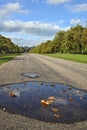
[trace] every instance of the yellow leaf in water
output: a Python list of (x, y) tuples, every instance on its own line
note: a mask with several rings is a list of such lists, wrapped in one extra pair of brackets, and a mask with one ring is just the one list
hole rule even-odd
[(47, 101), (43, 99), (42, 101), (41, 99), (41, 105), (46, 106), (48, 106), (50, 103)]
[(52, 100), (56, 99), (55, 98), (54, 96), (51, 96), (47, 99)]
[(15, 93), (14, 92), (10, 92), (10, 96), (12, 97), (16, 97)]
[(55, 119), (56, 118), (57, 118), (61, 117), (57, 114), (54, 114)]
[(58, 109), (56, 108), (52, 108), (53, 113), (54, 112), (58, 112)]
[(69, 101), (73, 101), (73, 98), (71, 97), (69, 97)]

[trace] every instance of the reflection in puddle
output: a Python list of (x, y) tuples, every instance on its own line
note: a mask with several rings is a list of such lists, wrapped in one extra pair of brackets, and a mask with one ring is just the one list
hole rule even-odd
[(56, 99), (54, 101), (55, 104), (60, 104), (67, 105), (67, 100), (59, 97), (56, 97)]
[(63, 84), (39, 82), (23, 82), (25, 83), (16, 84), (12, 84), (8, 85), (0, 86), (0, 107), (3, 111), (7, 111), (13, 113), (21, 114), (31, 118), (34, 118), (39, 120), (52, 122), (67, 123), (71, 123), (80, 121), (87, 120), (87, 91), (83, 91), (67, 85), (68, 86), (63, 85)]

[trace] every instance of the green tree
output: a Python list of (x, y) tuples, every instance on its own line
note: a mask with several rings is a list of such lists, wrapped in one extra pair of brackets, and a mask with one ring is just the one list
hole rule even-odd
[(83, 27), (79, 25), (78, 25), (74, 27), (73, 27), (68, 31), (67, 32), (65, 37), (64, 50), (65, 53), (81, 53), (82, 52), (82, 48), (81, 41), (82, 35)]
[(1, 35), (0, 36), (0, 53), (17, 53), (21, 51), (22, 51), (21, 47), (20, 47), (12, 42), (10, 38), (7, 38)]
[(87, 54), (87, 28), (84, 28), (82, 34), (81, 44), (82, 46), (82, 53), (85, 54), (83, 53)]
[(68, 30), (66, 32), (64, 31), (59, 31), (55, 36), (53, 40), (51, 41), (47, 40), (49, 41), (42, 43), (38, 46), (37, 46), (30, 50), (32, 51), (29, 52), (40, 53), (69, 53), (76, 54), (83, 53), (81, 54), (87, 53), (87, 27), (84, 27), (80, 25), (75, 25), (77, 26), (72, 27)]
[(53, 49), (54, 53), (62, 53), (63, 52), (63, 48), (61, 47), (63, 47), (64, 39), (66, 32), (64, 31), (59, 31), (56, 35), (52, 42), (53, 42)]

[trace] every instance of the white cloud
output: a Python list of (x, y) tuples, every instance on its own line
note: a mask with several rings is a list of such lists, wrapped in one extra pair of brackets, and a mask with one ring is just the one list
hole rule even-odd
[(38, 3), (40, 1), (38, 0), (32, 0), (32, 2), (34, 2)]
[(9, 3), (0, 8), (0, 17), (2, 18), (7, 17), (14, 13), (19, 13), (28, 14), (30, 12), (21, 8), (23, 7), (17, 2), (15, 3)]
[(76, 4), (78, 5), (71, 6), (70, 9), (71, 11), (76, 12), (80, 12), (87, 11), (87, 4)]
[(73, 19), (69, 22), (72, 24), (80, 24), (80, 19)]
[(54, 25), (50, 23), (42, 23), (38, 21), (34, 21), (36, 22), (32, 21), (27, 22), (17, 21), (3, 21), (5, 22), (0, 22), (0, 32), (14, 32), (25, 33), (33, 35), (46, 36), (52, 36), (56, 34), (56, 31), (57, 33), (60, 29), (60, 28), (58, 25)]
[[(17, 37), (11, 36), (10, 37), (13, 42), (14, 43), (18, 44), (20, 46), (29, 46), (30, 47), (35, 46), (42, 43), (43, 42), (47, 41), (49, 39), (42, 39), (44, 38), (40, 39), (27, 39), (19, 37), (15, 36)], [(8, 35), (8, 37), (9, 37), (9, 36)]]
[(41, 22), (39, 21), (31, 21), (27, 22), (17, 21), (3, 21), (5, 22), (0, 22), (0, 30), (1, 34), (4, 34), (11, 38), (12, 41), (20, 46), (34, 46), (46, 41), (49, 39), (50, 40), (52, 40), (56, 33), (61, 30), (65, 30), (65, 31), (69, 29), (71, 27), (66, 27), (62, 28), (55, 24)]
[(32, 2), (36, 2), (37, 3), (42, 2), (46, 2), (48, 4), (59, 4), (71, 1), (73, 0), (32, 0)]
[(37, 45), (34, 43), (39, 43), (34, 40), (27, 39), (16, 37), (10, 37), (13, 42), (14, 43), (18, 44), (20, 46), (32, 46)]
[(46, 0), (47, 3), (52, 4), (59, 4), (71, 1), (72, 0)]
[(66, 31), (70, 29), (71, 27), (72, 26), (67, 26), (62, 28), (59, 30), (63, 30)]
[(62, 28), (56, 24), (49, 23), (37, 21), (30, 21), (26, 22), (20, 21), (14, 21), (10, 20), (8, 21), (1, 21), (0, 24), (0, 32), (6, 35), (6, 34), (10, 36), (9, 37), (13, 40), (12, 41), (15, 43), (21, 46), (32, 46), (37, 45), (43, 42), (48, 40), (53, 39), (53, 38), (57, 32), (61, 30), (65, 30), (65, 31), (69, 29), (71, 27), (66, 27)]

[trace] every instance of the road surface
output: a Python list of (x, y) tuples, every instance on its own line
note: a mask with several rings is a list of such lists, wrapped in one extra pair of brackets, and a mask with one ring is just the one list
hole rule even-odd
[[(39, 81), (52, 82), (68, 84), (81, 89), (87, 90), (87, 64), (72, 62), (73, 61), (68, 61), (61, 59), (44, 56), (36, 54), (24, 54), (22, 55), (17, 57), (9, 62), (0, 65), (0, 85), (2, 85), (14, 83), (18, 83), (26, 81)], [(30, 119), (24, 116), (16, 114), (11, 114), (0, 110), (0, 130), (87, 130), (87, 121), (80, 122), (72, 124), (66, 125), (68, 124), (51, 123), (47, 123), (45, 122), (32, 119)], [(23, 73), (27, 73), (26, 72), (31, 72), (37, 73), (39, 74), (39, 78), (29, 78), (22, 75)]]

